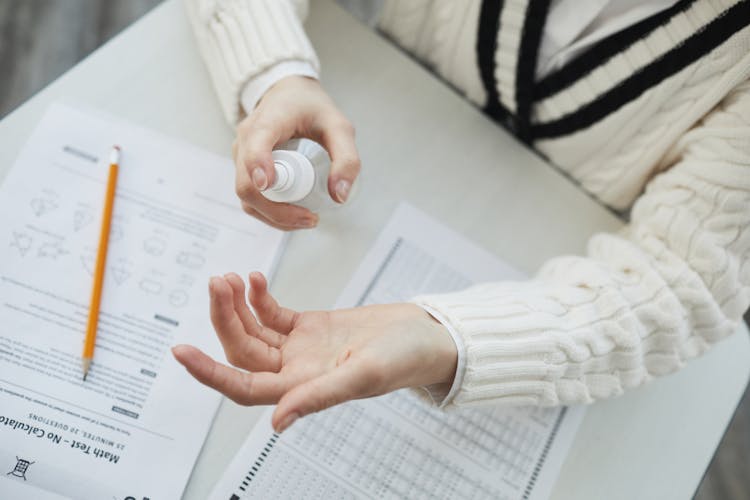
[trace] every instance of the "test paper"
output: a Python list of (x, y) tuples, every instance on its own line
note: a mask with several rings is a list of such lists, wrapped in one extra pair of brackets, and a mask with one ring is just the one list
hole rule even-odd
[[(0, 191), (0, 498), (31, 498), (122, 499), (180, 498), (220, 401), (219, 394), (196, 383), (173, 358), (168, 348), (177, 343), (190, 343), (223, 358), (208, 316), (208, 276), (242, 268), (271, 272), (283, 242), (283, 234), (242, 213), (234, 193), (234, 170), (230, 160), (108, 117), (59, 104), (50, 108), (25, 146)], [(88, 311), (111, 145), (119, 144), (122, 150), (94, 361), (85, 383), (81, 377), (81, 355)]]
[[(262, 417), (212, 493), (212, 500), (309, 498), (313, 499), (348, 498), (547, 499), (584, 413), (583, 407), (542, 408), (538, 407), (465, 409), (445, 411), (428, 406), (407, 389), (377, 398), (349, 402), (299, 420), (281, 435), (275, 434), (270, 423), (272, 408)], [(410, 206), (400, 206), (339, 299), (338, 307), (403, 301), (422, 293), (457, 291), (477, 282), (522, 278), (519, 273), (473, 243)]]

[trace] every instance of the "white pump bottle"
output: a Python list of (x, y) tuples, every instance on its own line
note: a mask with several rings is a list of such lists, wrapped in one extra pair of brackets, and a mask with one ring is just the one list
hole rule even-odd
[(316, 142), (306, 139), (293, 139), (283, 144), (277, 149), (272, 152), (275, 171), (275, 179), (272, 185), (262, 192), (263, 196), (272, 201), (290, 203), (304, 207), (314, 212), (338, 206), (331, 198), (328, 189), (328, 177), (331, 165), (330, 158), (325, 149)]

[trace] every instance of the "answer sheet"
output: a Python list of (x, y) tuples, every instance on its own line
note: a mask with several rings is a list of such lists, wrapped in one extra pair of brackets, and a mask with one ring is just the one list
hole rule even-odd
[[(232, 270), (272, 270), (283, 241), (283, 234), (242, 213), (234, 193), (234, 170), (232, 161), (109, 117), (59, 104), (50, 108), (29, 140), (0, 189), (0, 463), (0, 498), (151, 499), (179, 499), (221, 400), (219, 394), (196, 383), (173, 358), (169, 349), (175, 343), (191, 343), (223, 359), (209, 319), (207, 277)], [(94, 361), (86, 381), (82, 381), (81, 360), (111, 145), (120, 144), (122, 151)]]
[[(547, 499), (585, 411), (582, 407), (558, 408), (491, 408), (444, 411), (428, 406), (406, 389), (374, 399), (353, 401), (301, 419), (281, 435), (275, 434), (270, 424), (272, 408), (262, 417), (212, 493), (212, 500), (308, 498), (312, 499), (348, 498)], [(469, 241), (408, 205), (400, 206), (343, 293), (337, 305), (341, 307), (408, 300), (419, 293), (455, 291), (477, 282), (520, 278), (519, 273)]]

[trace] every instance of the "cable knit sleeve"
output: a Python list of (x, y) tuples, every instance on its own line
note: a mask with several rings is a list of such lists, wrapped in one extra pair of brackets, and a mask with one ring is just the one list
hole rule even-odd
[(298, 62), (312, 67), (317, 73), (319, 65), (316, 55), (303, 29), (301, 21), (307, 11), (307, 0), (184, 0), (191, 23), (203, 58), (207, 66), (224, 114), (232, 125), (242, 117), (241, 94), (247, 83), (281, 63), (288, 62)]
[(748, 81), (731, 92), (716, 109), (677, 142), (663, 165), (668, 169), (654, 178), (633, 208), (630, 223), (620, 234), (598, 234), (590, 240), (586, 257), (559, 257), (546, 263), (534, 279), (526, 282), (485, 284), (458, 293), (418, 297), (414, 301), (435, 310), (461, 335), (466, 361), (459, 388), (447, 406), (480, 403), (546, 405), (584, 403), (621, 394), (625, 390), (642, 385), (654, 377), (679, 370), (686, 361), (706, 351), (714, 343), (736, 331), (750, 300), (750, 87)]

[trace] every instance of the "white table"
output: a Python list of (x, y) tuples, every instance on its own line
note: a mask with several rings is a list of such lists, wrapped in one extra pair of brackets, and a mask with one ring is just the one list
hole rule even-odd
[[(596, 231), (617, 229), (621, 222), (410, 59), (327, 0), (314, 3), (307, 28), (322, 61), (324, 84), (358, 128), (358, 143), (364, 166), (362, 191), (349, 208), (322, 220), (318, 230), (293, 234), (272, 287), (284, 303), (297, 308), (329, 307), (399, 201), (406, 199), (531, 274), (545, 259), (564, 253), (582, 253), (587, 238)], [(727, 340), (677, 374), (660, 379), (643, 389), (590, 407), (557, 483), (553, 499), (691, 498), (733, 413), (750, 374), (750, 340), (745, 329)], [(180, 2), (170, 0), (122, 33), (0, 122), (0, 177), (7, 172), (24, 141), (50, 102), (59, 99), (87, 104), (223, 154), (228, 154), (233, 131), (222, 119)], [(186, 491), (185, 498), (204, 499), (263, 409), (242, 408), (224, 400)], [(227, 186), (227, 196), (233, 196), (233, 186)]]

